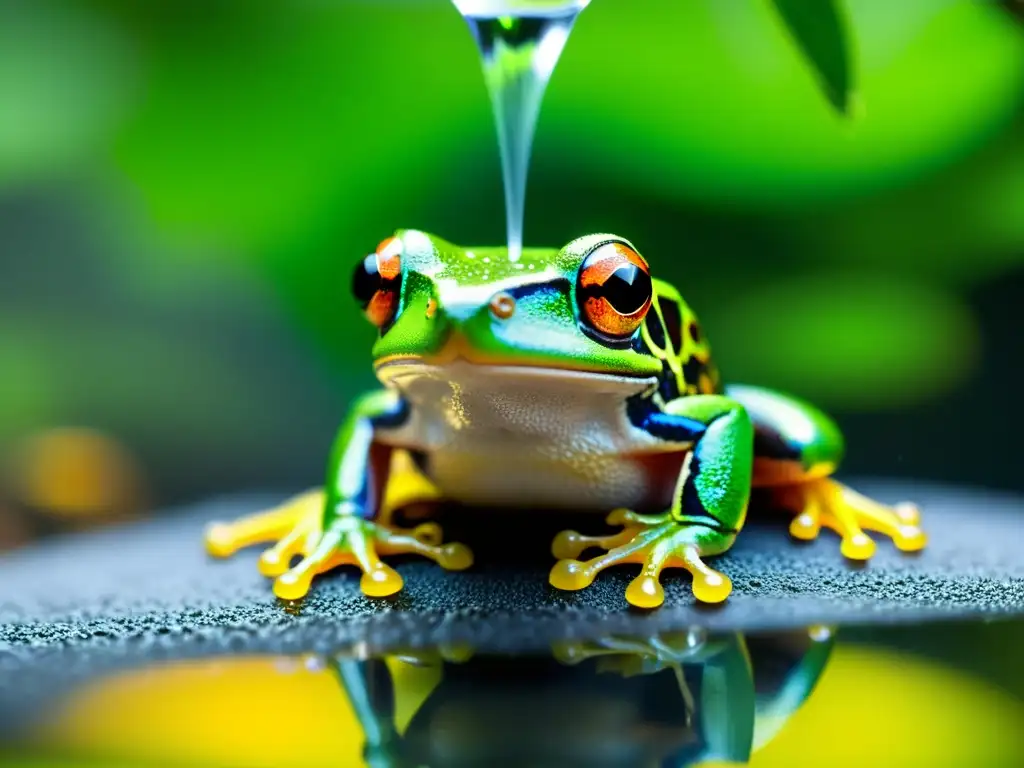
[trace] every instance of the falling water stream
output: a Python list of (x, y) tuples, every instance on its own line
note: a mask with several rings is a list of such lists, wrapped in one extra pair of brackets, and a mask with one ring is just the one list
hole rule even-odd
[(484, 74), (494, 113), (504, 184), (508, 252), (510, 260), (518, 261), (523, 245), (523, 224), (527, 175), (534, 132), (545, 89), (577, 17), (591, 0), (452, 0), (468, 23), (480, 50)]

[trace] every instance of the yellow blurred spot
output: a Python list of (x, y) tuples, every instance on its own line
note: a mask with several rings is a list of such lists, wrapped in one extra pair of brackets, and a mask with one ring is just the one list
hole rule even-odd
[[(268, 766), (361, 766), (364, 737), (337, 675), (321, 661), (310, 658), (241, 657), (174, 663), (108, 678), (85, 688), (66, 700), (32, 735), (33, 741), (62, 752), (66, 751), (102, 758), (117, 757), (162, 764), (188, 764), (248, 768)], [(396, 727), (400, 733), (439, 680), (440, 670), (388, 660), (395, 683)]]
[(61, 428), (35, 434), (15, 446), (9, 458), (10, 485), (14, 490), (16, 501), (33, 510), (63, 517), (117, 516), (137, 512), (142, 502), (140, 473), (131, 456), (112, 439), (96, 431), (85, 429)]
[[(969, 766), (1024, 765), (1024, 739), (1021, 734), (1024, 704), (995, 687), (961, 672), (909, 655), (873, 649), (839, 646), (814, 693), (781, 729), (779, 735), (754, 754), (750, 768), (854, 767), (903, 768), (910, 766)], [(704, 768), (722, 765), (707, 763)]]

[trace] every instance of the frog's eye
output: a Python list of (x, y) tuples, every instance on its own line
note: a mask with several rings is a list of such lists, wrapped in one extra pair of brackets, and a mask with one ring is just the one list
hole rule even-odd
[(622, 339), (633, 335), (644, 320), (652, 302), (652, 283), (647, 263), (636, 251), (619, 241), (600, 245), (584, 259), (578, 275), (577, 294), (582, 317), (589, 326), (600, 334), (615, 339)]
[(401, 282), (401, 241), (393, 236), (381, 242), (374, 254), (367, 255), (357, 266), (353, 274), (352, 285), (353, 294), (364, 310), (370, 321), (379, 328), (383, 327), (393, 320), (398, 307)]

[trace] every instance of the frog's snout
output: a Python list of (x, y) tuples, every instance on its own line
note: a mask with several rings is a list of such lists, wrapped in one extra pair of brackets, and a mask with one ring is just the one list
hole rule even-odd
[(496, 292), (471, 297), (461, 296), (446, 302), (442, 295), (432, 307), (435, 317), (443, 316), (443, 330), (444, 338), (438, 356), (439, 361), (460, 358), (467, 360), (480, 360), (480, 349), (491, 349), (494, 355), (495, 334), (498, 326), (513, 318), (517, 308), (516, 297), (504, 289)]

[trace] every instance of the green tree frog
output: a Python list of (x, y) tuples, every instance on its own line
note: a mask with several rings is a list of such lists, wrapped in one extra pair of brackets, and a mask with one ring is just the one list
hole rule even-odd
[[(409, 529), (392, 524), (390, 511), (401, 502), (388, 493), (400, 472), (416, 472), (425, 495), (475, 506), (591, 510), (604, 515), (613, 533), (590, 535), (565, 530), (553, 538), (550, 584), (563, 591), (587, 588), (604, 568), (639, 563), (641, 571), (624, 592), (631, 605), (653, 609), (665, 601), (660, 575), (664, 568), (681, 567), (692, 573), (692, 592), (700, 602), (725, 601), (732, 588), (729, 578), (704, 561), (729, 549), (744, 526), (752, 489), (762, 489), (795, 515), (789, 529), (795, 539), (815, 539), (823, 527), (839, 533), (842, 553), (853, 560), (869, 560), (876, 546), (864, 529), (887, 535), (901, 551), (919, 550), (927, 543), (913, 504), (880, 505), (831, 479), (845, 449), (841, 433), (830, 417), (799, 399), (753, 386), (723, 385), (699, 320), (674, 286), (651, 277), (648, 263), (628, 240), (609, 234), (584, 235), (560, 249), (527, 249), (514, 261), (500, 248), (462, 248), (419, 230), (400, 230), (357, 264), (352, 284), (354, 295), (379, 331), (372, 353), (381, 388), (357, 399), (337, 435), (324, 487), (301, 495), (272, 510), (206, 529), (208, 552), (222, 558), (251, 543), (274, 542), (260, 557), (260, 572), (274, 578), (275, 595), (291, 601), (307, 594), (314, 576), (346, 563), (360, 567), (362, 592), (377, 597), (398, 593), (404, 581), (381, 557), (414, 552), (454, 571), (469, 568), (473, 554), (461, 543), (443, 543), (439, 526), (431, 521)], [(586, 550), (604, 553), (581, 561)]]

